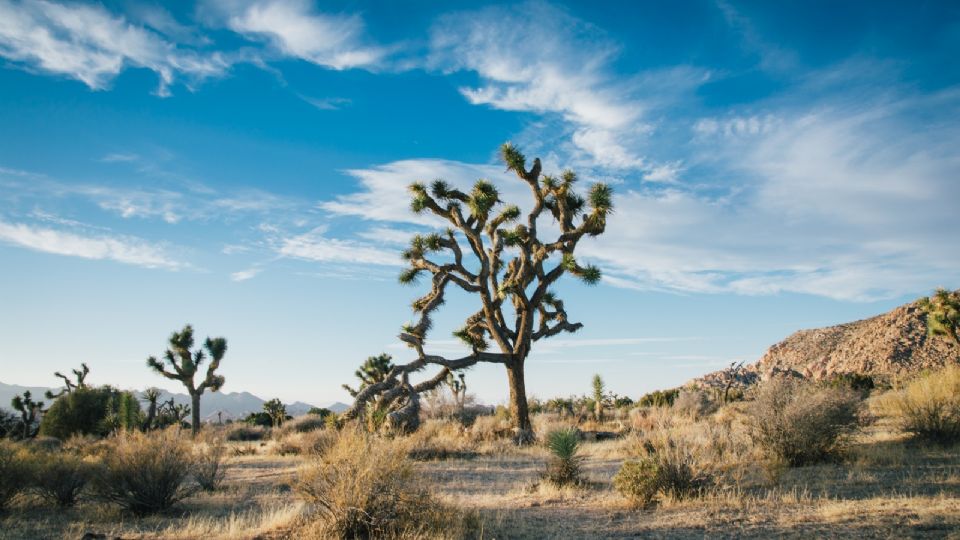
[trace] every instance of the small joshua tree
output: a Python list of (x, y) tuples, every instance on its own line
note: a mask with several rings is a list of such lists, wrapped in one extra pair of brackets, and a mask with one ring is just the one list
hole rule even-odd
[(163, 392), (158, 388), (152, 387), (145, 389), (141, 395), (141, 399), (147, 402), (148, 408), (145, 420), (142, 429), (146, 431), (154, 428), (157, 417), (158, 407), (158, 402)]
[(592, 382), (594, 406), (594, 414), (596, 422), (603, 422), (604, 391), (605, 387), (603, 380), (599, 374), (595, 374), (593, 377)]
[[(357, 392), (354, 404), (343, 416), (348, 419), (363, 413), (371, 401), (395, 408), (386, 418), (393, 427), (415, 426), (419, 408), (418, 394), (438, 387), (451, 372), (484, 362), (505, 366), (510, 394), (510, 414), (519, 442), (533, 439), (525, 388), (524, 365), (535, 342), (566, 332), (576, 332), (583, 324), (569, 322), (564, 303), (551, 289), (566, 272), (594, 285), (601, 279), (598, 267), (581, 264), (575, 256), (576, 247), (583, 237), (603, 234), (612, 207), (612, 190), (604, 183), (595, 183), (586, 199), (575, 192), (576, 174), (567, 170), (558, 177), (541, 174), (541, 161), (536, 158), (528, 170), (525, 156), (509, 142), (501, 147), (501, 156), (509, 170), (531, 189), (533, 199), (523, 223), (519, 206), (503, 205), (497, 187), (481, 179), (466, 193), (438, 179), (427, 186), (419, 182), (410, 185), (413, 212), (432, 214), (451, 226), (447, 230), (413, 238), (409, 249), (402, 254), (410, 266), (400, 274), (401, 283), (412, 284), (423, 274), (430, 275), (430, 290), (411, 305), (419, 320), (405, 326), (399, 338), (418, 354), (416, 361), (392, 367), (384, 379)], [(472, 350), (464, 358), (450, 359), (427, 352), (427, 336), (435, 310), (440, 307), (450, 284), (475, 296), (480, 308), (454, 334)], [(560, 234), (555, 239), (543, 239), (539, 221), (545, 213), (552, 217)], [(409, 383), (409, 375), (432, 365), (441, 367), (437, 374), (418, 384)], [(499, 352), (490, 352), (491, 342)]]
[(457, 407), (458, 413), (462, 415), (464, 411), (466, 400), (466, 394), (467, 386), (465, 382), (465, 374), (460, 371), (455, 378), (454, 373), (450, 372), (445, 382), (452, 394)]
[(46, 391), (45, 396), (48, 399), (55, 399), (65, 394), (69, 394), (76, 389), (83, 389), (87, 387), (85, 380), (86, 377), (89, 373), (89, 368), (85, 363), (81, 363), (81, 370), (73, 369), (72, 371), (76, 378), (76, 382), (72, 381), (68, 376), (64, 375), (58, 371), (53, 374), (57, 377), (63, 379), (64, 383), (64, 388), (59, 392), (55, 394), (51, 390)]
[[(147, 359), (147, 365), (157, 373), (169, 379), (180, 381), (186, 388), (191, 398), (192, 421), (191, 426), (194, 437), (199, 432), (200, 422), (200, 397), (208, 389), (215, 392), (222, 388), (226, 378), (215, 373), (219, 367), (227, 349), (227, 340), (222, 337), (205, 339), (204, 348), (191, 352), (194, 342), (192, 325), (186, 325), (181, 332), (173, 332), (169, 339), (170, 346), (165, 353), (163, 363), (152, 356)], [(194, 376), (209, 356), (210, 360), (205, 377), (199, 385), (195, 383)]]
[(15, 396), (11, 401), (11, 406), (21, 414), (21, 437), (24, 439), (31, 438), (36, 435), (39, 417), (44, 412), (43, 408), (44, 404), (42, 401), (33, 401), (31, 392), (29, 390), (20, 395)]
[(938, 288), (932, 297), (925, 297), (920, 300), (919, 306), (927, 315), (926, 320), (929, 335), (948, 336), (955, 344), (960, 345), (960, 296), (960, 290), (954, 291)]
[(282, 424), (286, 417), (286, 407), (279, 399), (275, 398), (263, 403), (263, 411), (270, 417), (272, 426), (274, 427), (278, 427)]
[(352, 397), (356, 397), (359, 392), (371, 385), (384, 381), (393, 366), (391, 354), (382, 353), (381, 355), (368, 357), (355, 373), (355, 376), (360, 380), (360, 384), (356, 390), (347, 384), (341, 385)]

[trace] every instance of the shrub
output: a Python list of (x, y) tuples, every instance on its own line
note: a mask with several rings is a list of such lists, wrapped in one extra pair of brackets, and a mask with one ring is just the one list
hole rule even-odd
[(754, 401), (746, 408), (750, 438), (772, 463), (779, 463), (790, 466), (797, 466), (819, 462), (829, 457), (839, 449), (847, 436), (857, 427), (860, 402), (859, 397), (849, 390), (818, 386), (798, 380), (785, 378), (774, 378), (762, 384), (757, 388)]
[(839, 373), (833, 375), (827, 382), (828, 385), (835, 388), (842, 388), (852, 390), (858, 393), (863, 397), (867, 397), (876, 386), (874, 379), (870, 376), (857, 373)]
[(226, 438), (229, 441), (259, 441), (265, 439), (268, 433), (267, 429), (261, 426), (254, 426), (241, 423), (237, 423), (232, 426), (227, 433)]
[(61, 507), (71, 506), (75, 504), (80, 494), (87, 485), (93, 474), (93, 469), (91, 464), (72, 452), (50, 452), (44, 451), (36, 453), (31, 484), (44, 499)]
[(122, 392), (108, 386), (93, 388), (78, 388), (58, 398), (44, 415), (40, 425), (40, 434), (55, 437), (64, 440), (75, 434), (105, 436), (115, 429), (129, 429), (139, 426), (141, 413), (138, 401), (130, 392)]
[(640, 458), (636, 460), (626, 461), (613, 479), (614, 487), (624, 496), (638, 506), (647, 506), (657, 498), (679, 500), (700, 494), (712, 481), (712, 475), (701, 465), (692, 452), (684, 445), (680, 445), (670, 439), (655, 441), (646, 441), (639, 448)]
[(167, 509), (190, 494), (186, 483), (193, 469), (192, 456), (189, 447), (176, 430), (166, 430), (147, 433), (122, 433), (114, 437), (104, 449), (101, 468), (95, 477), (95, 487), (99, 497), (107, 501), (112, 502), (137, 515), (145, 515)]
[(896, 419), (903, 430), (913, 434), (917, 439), (943, 444), (948, 444), (960, 441), (960, 366), (950, 366), (940, 371), (920, 376), (908, 384), (903, 390), (890, 394), (883, 402), (888, 413)]
[(406, 457), (403, 447), (365, 434), (351, 431), (343, 433), (326, 455), (300, 472), (296, 486), (297, 492), (316, 507), (319, 514), (315, 524), (317, 537), (356, 538), (425, 537), (433, 538), (442, 535), (455, 535), (451, 530), (464, 526), (462, 516), (432, 498), (420, 475), (415, 474), (412, 462)]
[(226, 468), (223, 460), (226, 448), (221, 441), (215, 440), (203, 444), (199, 444), (194, 447), (193, 458), (193, 476), (200, 488), (206, 491), (213, 491), (217, 489), (225, 476)]
[(326, 427), (326, 417), (330, 415), (307, 414), (286, 422), (281, 430), (282, 433), (288, 433), (292, 432), (301, 433), (305, 433), (323, 429)]
[(658, 390), (647, 394), (643, 396), (638, 400), (637, 405), (644, 407), (665, 407), (672, 406), (674, 401), (679, 393), (679, 389), (668, 389), (670, 390), (662, 391)]
[(672, 407), (677, 413), (686, 416), (695, 420), (715, 412), (717, 408), (715, 403), (708, 397), (706, 393), (698, 390), (685, 390), (679, 392), (673, 402)]
[(4, 510), (13, 498), (28, 487), (32, 476), (32, 461), (27, 451), (15, 443), (0, 439), (0, 511)]
[(549, 432), (545, 440), (545, 444), (551, 455), (544, 478), (551, 483), (557, 486), (573, 485), (581, 483), (581, 471), (583, 458), (579, 453), (580, 438), (578, 430), (574, 428), (564, 428)]

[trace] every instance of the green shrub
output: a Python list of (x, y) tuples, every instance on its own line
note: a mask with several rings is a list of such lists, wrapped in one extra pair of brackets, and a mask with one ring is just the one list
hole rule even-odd
[(578, 430), (574, 428), (565, 428), (549, 432), (546, 437), (545, 444), (551, 455), (544, 478), (551, 483), (557, 486), (573, 485), (581, 483), (581, 473), (583, 458), (579, 453), (580, 438)]
[(146, 515), (167, 509), (189, 495), (187, 481), (194, 470), (190, 448), (177, 431), (171, 429), (143, 434), (139, 432), (122, 433), (112, 438), (103, 450), (102, 466), (95, 476), (94, 486), (99, 497), (106, 501), (112, 502), (137, 515)]
[(799, 466), (823, 461), (839, 450), (848, 435), (857, 428), (860, 397), (850, 390), (818, 386), (807, 382), (784, 378), (776, 378), (765, 382), (756, 389), (754, 400), (746, 409), (750, 437), (755, 445), (764, 453), (770, 462), (791, 466)]
[(36, 453), (31, 484), (44, 499), (62, 507), (73, 506), (93, 475), (93, 466), (76, 454), (69, 452), (50, 452), (46, 451)]
[(131, 393), (119, 391), (108, 386), (93, 388), (78, 388), (56, 400), (45, 414), (40, 425), (40, 435), (55, 437), (64, 440), (75, 434), (105, 436), (116, 429), (131, 429), (139, 426), (141, 411), (138, 401)]
[(870, 376), (856, 373), (839, 373), (833, 375), (827, 382), (828, 385), (834, 388), (848, 389), (858, 393), (863, 397), (867, 397), (876, 386), (874, 379)]
[(15, 496), (29, 487), (32, 475), (33, 465), (33, 460), (25, 449), (13, 442), (5, 440), (0, 440), (0, 511), (3, 511)]
[(614, 487), (625, 497), (638, 506), (648, 506), (658, 498), (679, 500), (699, 495), (712, 481), (712, 475), (700, 463), (688, 448), (669, 439), (656, 442), (647, 441), (640, 449), (641, 457), (636, 460), (626, 461), (613, 479)]
[(662, 391), (658, 390), (647, 394), (643, 396), (638, 400), (637, 405), (645, 407), (668, 407), (673, 405), (674, 401), (679, 394), (680, 389), (668, 389), (670, 390)]
[(950, 366), (938, 372), (922, 375), (908, 384), (903, 390), (889, 394), (883, 401), (887, 413), (897, 420), (903, 430), (914, 435), (917, 439), (942, 444), (951, 444), (960, 441), (960, 366)]

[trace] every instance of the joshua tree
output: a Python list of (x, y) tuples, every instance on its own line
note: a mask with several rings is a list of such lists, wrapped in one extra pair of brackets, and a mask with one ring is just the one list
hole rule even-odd
[(932, 297), (925, 297), (920, 300), (920, 307), (927, 315), (926, 321), (929, 334), (947, 336), (956, 344), (960, 345), (960, 305), (960, 290), (954, 291), (938, 288)]
[(467, 387), (465, 381), (465, 374), (461, 372), (455, 377), (451, 371), (446, 378), (445, 383), (450, 389), (459, 412), (462, 416), (465, 406), (466, 400), (466, 391)]
[(140, 398), (148, 403), (147, 415), (142, 428), (145, 431), (153, 428), (157, 417), (158, 401), (163, 391), (158, 388), (152, 387), (144, 390)]
[(356, 397), (358, 393), (366, 387), (383, 381), (393, 367), (392, 358), (389, 354), (383, 353), (379, 355), (369, 357), (354, 374), (361, 381), (359, 386), (356, 390), (346, 384), (341, 385), (352, 397)]
[(64, 375), (58, 371), (53, 374), (57, 377), (63, 379), (64, 383), (64, 388), (59, 392), (55, 394), (51, 390), (46, 391), (45, 396), (48, 399), (55, 399), (65, 394), (69, 394), (75, 389), (81, 389), (86, 388), (85, 379), (89, 372), (89, 368), (85, 363), (81, 363), (81, 370), (73, 369), (72, 371), (76, 378), (76, 382), (73, 382), (68, 376)]
[(33, 401), (31, 393), (28, 389), (21, 395), (14, 396), (11, 401), (11, 406), (21, 414), (21, 435), (23, 439), (31, 438), (36, 434), (33, 428), (38, 422), (40, 415), (44, 412), (43, 407), (44, 403), (41, 401)]
[[(566, 332), (576, 332), (583, 324), (569, 322), (564, 303), (550, 290), (563, 274), (569, 273), (592, 285), (600, 281), (600, 269), (590, 265), (581, 265), (575, 256), (575, 248), (584, 236), (599, 236), (605, 229), (607, 216), (612, 211), (612, 190), (602, 182), (592, 185), (586, 200), (575, 192), (576, 174), (568, 170), (559, 177), (541, 175), (541, 160), (536, 159), (528, 170), (525, 157), (509, 142), (500, 148), (505, 165), (530, 187), (533, 200), (523, 223), (513, 224), (522, 217), (520, 208), (514, 205), (501, 206), (499, 190), (486, 180), (478, 180), (467, 194), (438, 179), (428, 187), (420, 182), (410, 185), (413, 212), (432, 214), (451, 226), (442, 232), (414, 237), (403, 255), (410, 266), (400, 274), (400, 283), (414, 283), (422, 273), (431, 276), (431, 290), (411, 304), (419, 320), (404, 327), (399, 337), (418, 355), (415, 361), (393, 367), (382, 381), (359, 391), (346, 419), (360, 414), (371, 399), (386, 404), (401, 404), (387, 417), (391, 426), (415, 425), (419, 393), (436, 387), (446, 379), (449, 372), (484, 362), (500, 364), (506, 368), (510, 397), (510, 415), (520, 442), (532, 439), (525, 386), (524, 364), (535, 342)], [(428, 353), (426, 342), (434, 311), (444, 302), (444, 295), (450, 284), (474, 295), (480, 308), (454, 334), (473, 351), (463, 358), (451, 359)], [(546, 213), (553, 217), (560, 235), (552, 240), (542, 239), (538, 221)], [(408, 376), (430, 365), (440, 366), (438, 374), (416, 385), (409, 383)], [(499, 352), (490, 352), (491, 340)]]
[(270, 417), (273, 427), (278, 427), (282, 424), (286, 417), (286, 407), (279, 399), (275, 398), (263, 403), (263, 411)]
[(596, 373), (593, 377), (592, 382), (594, 406), (594, 415), (597, 422), (603, 422), (603, 406), (605, 385), (600, 375)]
[[(208, 337), (204, 343), (205, 352), (201, 349), (191, 352), (194, 342), (192, 326), (188, 324), (179, 332), (173, 332), (169, 339), (170, 346), (164, 354), (164, 360), (173, 371), (168, 371), (165, 364), (152, 356), (147, 359), (147, 365), (159, 374), (169, 379), (180, 381), (186, 388), (191, 398), (192, 421), (191, 425), (193, 436), (198, 433), (200, 425), (200, 398), (205, 390), (218, 391), (225, 382), (225, 378), (215, 373), (227, 349), (227, 340), (222, 337), (212, 339)], [(205, 377), (199, 385), (195, 384), (194, 377), (206, 359), (208, 354), (210, 358)]]

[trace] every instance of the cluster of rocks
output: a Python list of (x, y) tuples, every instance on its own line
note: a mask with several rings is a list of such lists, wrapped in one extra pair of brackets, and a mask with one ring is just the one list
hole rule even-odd
[(960, 363), (960, 347), (947, 338), (927, 335), (926, 315), (914, 301), (872, 318), (824, 328), (799, 331), (769, 348), (759, 361), (738, 370), (731, 368), (708, 374), (691, 382), (693, 386), (712, 388), (725, 387), (732, 376), (736, 378), (733, 387), (741, 388), (772, 377), (781, 376), (799, 376), (814, 380), (828, 379), (840, 374), (861, 374), (884, 380), (900, 379), (922, 371), (938, 369), (950, 363)]

